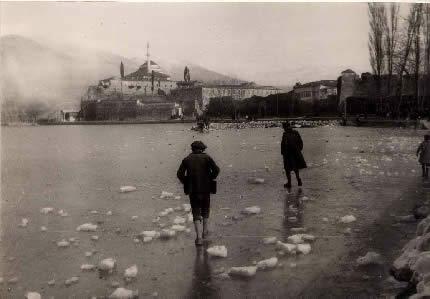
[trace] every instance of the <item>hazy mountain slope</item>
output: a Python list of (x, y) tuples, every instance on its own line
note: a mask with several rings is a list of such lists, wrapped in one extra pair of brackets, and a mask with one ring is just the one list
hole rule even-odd
[[(52, 106), (61, 106), (71, 102), (76, 106), (89, 85), (95, 84), (101, 79), (119, 75), (119, 69), (120, 61), (124, 62), (126, 73), (134, 72), (144, 62), (137, 59), (130, 59), (104, 51), (97, 51), (83, 50), (79, 48), (62, 48), (54, 46), (49, 46), (21, 36), (9, 35), (0, 38), (0, 81), (2, 93), (2, 100), (11, 100), (19, 102), (42, 101), (48, 103)], [(196, 65), (187, 64), (191, 71), (192, 80), (231, 82), (237, 81), (236, 79), (217, 73)], [(182, 80), (185, 64), (177, 63), (165, 63), (157, 61), (171, 76), (173, 80)]]

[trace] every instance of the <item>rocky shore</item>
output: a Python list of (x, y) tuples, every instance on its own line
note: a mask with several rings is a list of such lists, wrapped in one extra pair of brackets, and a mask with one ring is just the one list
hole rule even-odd
[[(239, 129), (254, 128), (266, 128), (281, 127), (283, 121), (275, 121), (272, 120), (268, 121), (255, 121), (235, 123), (210, 123), (210, 129), (217, 130)], [(341, 123), (337, 120), (296, 120), (292, 122), (296, 128), (306, 128), (326, 126), (336, 126)]]
[(394, 261), (391, 269), (391, 273), (398, 281), (407, 282), (408, 286), (407, 290), (404, 290), (409, 294), (414, 294), (409, 298), (428, 298), (430, 295), (430, 215), (430, 201), (426, 199), (418, 206), (414, 208), (413, 215), (410, 215), (411, 221), (417, 219), (421, 219), (417, 227), (415, 237), (411, 240), (402, 248), (400, 256)]

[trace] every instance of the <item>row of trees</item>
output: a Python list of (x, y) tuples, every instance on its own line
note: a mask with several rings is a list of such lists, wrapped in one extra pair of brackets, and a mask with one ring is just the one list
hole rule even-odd
[[(422, 111), (426, 105), (425, 101), (429, 98), (430, 74), (430, 5), (422, 3), (411, 4), (406, 16), (401, 16), (401, 6), (397, 3), (368, 3), (368, 9), (370, 30), (368, 43), (370, 58), (370, 62), (376, 82), (377, 92), (376, 96), (382, 108), (383, 101), (390, 98), (394, 100), (391, 109), (398, 114), (403, 102), (404, 77), (408, 77), (413, 80), (415, 110)], [(387, 84), (381, 84), (383, 77)]]

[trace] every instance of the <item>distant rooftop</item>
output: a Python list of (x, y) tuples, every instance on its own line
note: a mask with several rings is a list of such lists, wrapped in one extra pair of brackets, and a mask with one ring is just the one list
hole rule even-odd
[(302, 84), (298, 85), (294, 87), (295, 89), (297, 88), (312, 87), (316, 87), (321, 85), (326, 86), (333, 87), (337, 87), (337, 80), (318, 80), (320, 81), (315, 81)]

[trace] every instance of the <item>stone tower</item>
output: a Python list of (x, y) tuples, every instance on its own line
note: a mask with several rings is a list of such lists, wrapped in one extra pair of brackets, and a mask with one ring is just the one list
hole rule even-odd
[(339, 96), (339, 107), (340, 111), (344, 111), (345, 107), (345, 102), (347, 98), (352, 96), (355, 90), (355, 83), (357, 79), (357, 74), (353, 71), (351, 69), (347, 69), (341, 73), (341, 88)]

